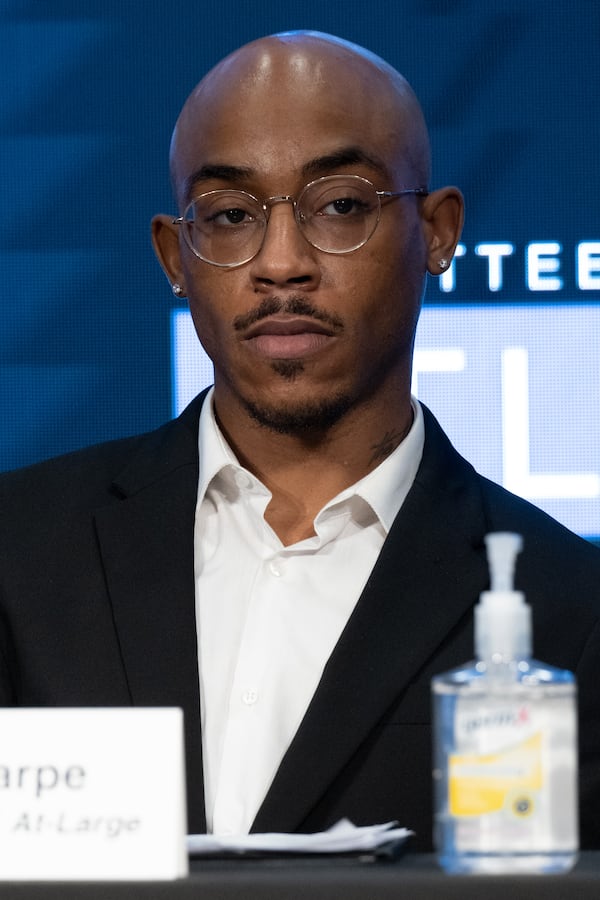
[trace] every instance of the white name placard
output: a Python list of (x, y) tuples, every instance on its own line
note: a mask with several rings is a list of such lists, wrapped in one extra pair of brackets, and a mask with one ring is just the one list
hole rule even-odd
[(171, 708), (63, 708), (59, 709), (0, 709), (0, 880), (165, 880), (186, 876), (188, 869), (185, 841), (186, 819), (182, 710)]

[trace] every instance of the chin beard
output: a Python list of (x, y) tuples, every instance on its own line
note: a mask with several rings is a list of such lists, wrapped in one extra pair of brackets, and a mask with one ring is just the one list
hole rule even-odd
[[(272, 406), (244, 399), (244, 404), (251, 418), (262, 426), (279, 434), (307, 436), (312, 433), (318, 436), (337, 423), (352, 405), (352, 401), (345, 394), (320, 401), (307, 400), (296, 403), (289, 402), (276, 406)], [(273, 370), (287, 381), (292, 382), (305, 370), (302, 360), (274, 360), (271, 365)]]
[(262, 426), (279, 434), (292, 435), (319, 435), (326, 431), (340, 420), (353, 404), (347, 396), (339, 396), (321, 401), (315, 401), (307, 400), (296, 404), (288, 403), (277, 406), (270, 406), (245, 400), (244, 404), (251, 418)]

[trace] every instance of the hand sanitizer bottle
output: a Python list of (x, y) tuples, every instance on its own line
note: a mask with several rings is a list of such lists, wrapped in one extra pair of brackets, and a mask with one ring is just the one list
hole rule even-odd
[(531, 659), (531, 615), (523, 594), (513, 589), (514, 564), (522, 543), (520, 535), (494, 532), (486, 537), (492, 589), (483, 593), (475, 610), (475, 662), (432, 679), (434, 747), (434, 838), (440, 866), (452, 873), (542, 873), (568, 871), (576, 861), (578, 846), (576, 709), (576, 688), (573, 674)]

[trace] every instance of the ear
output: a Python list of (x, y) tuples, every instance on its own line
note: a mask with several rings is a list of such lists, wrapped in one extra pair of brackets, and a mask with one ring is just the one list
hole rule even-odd
[(180, 251), (178, 226), (173, 223), (173, 216), (161, 214), (155, 216), (152, 220), (151, 226), (152, 244), (158, 260), (167, 278), (171, 284), (180, 284), (185, 294), (185, 286), (182, 269)]
[(461, 192), (456, 187), (445, 187), (430, 193), (424, 200), (421, 208), (425, 235), (428, 248), (428, 271), (433, 275), (440, 275), (443, 270), (440, 266), (440, 260), (446, 260), (448, 265), (453, 255), (462, 230), (464, 215), (464, 201)]

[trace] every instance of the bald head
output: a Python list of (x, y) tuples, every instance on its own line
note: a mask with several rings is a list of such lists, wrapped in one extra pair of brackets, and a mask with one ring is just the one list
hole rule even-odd
[[(252, 130), (266, 158), (277, 153), (277, 140), (296, 141), (299, 146), (322, 132), (325, 140), (337, 127), (340, 142), (346, 145), (353, 135), (368, 135), (379, 143), (391, 176), (423, 186), (429, 182), (430, 158), (428, 134), (420, 106), (407, 81), (385, 61), (361, 47), (332, 36), (315, 32), (290, 32), (265, 37), (244, 46), (225, 58), (210, 71), (189, 96), (178, 119), (172, 138), (170, 162), (174, 190), (180, 207), (189, 195), (190, 181), (197, 169), (200, 145), (203, 158), (218, 158), (220, 137), (226, 130), (229, 136), (243, 116), (244, 137)], [(314, 109), (309, 134), (294, 131), (295, 112), (306, 132), (306, 118), (300, 111)], [(244, 156), (244, 146), (240, 145), (240, 157)]]
[[(452, 257), (462, 222), (462, 196), (450, 186), (428, 193), (429, 141), (420, 106), (406, 80), (387, 63), (359, 47), (321, 33), (295, 32), (269, 36), (240, 48), (213, 68), (187, 99), (173, 134), (171, 158), (172, 173), (181, 217), (158, 215), (153, 218), (153, 245), (170, 283), (187, 297), (196, 330), (215, 368), (215, 406), (226, 435), (237, 433), (245, 454), (249, 436), (262, 454), (261, 427), (299, 439), (305, 451), (316, 435), (328, 437), (342, 419), (361, 424), (356, 434), (370, 435), (364, 417), (379, 426), (392, 409), (399, 411), (392, 432), (402, 434), (411, 418), (410, 382), (413, 343), (427, 272), (438, 275)], [(369, 443), (368, 457), (373, 464), (373, 446)], [(354, 441), (353, 428), (343, 433)]]

